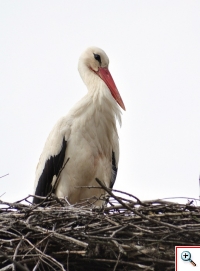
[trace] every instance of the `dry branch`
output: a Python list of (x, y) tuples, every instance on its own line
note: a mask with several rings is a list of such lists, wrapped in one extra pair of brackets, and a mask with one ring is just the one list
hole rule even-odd
[[(56, 200), (55, 196), (50, 198), (50, 202), (44, 207), (32, 205), (30, 196), (18, 202), (12, 203), (0, 201), (0, 270), (24, 270), (45, 271), (52, 270), (81, 271), (90, 270), (101, 271), (134, 270), (138, 271), (153, 270), (174, 270), (174, 246), (179, 245), (200, 245), (200, 207), (194, 206), (192, 202), (185, 204), (180, 204), (168, 201), (156, 200), (142, 202), (137, 198), (127, 193), (123, 192), (117, 194), (106, 188), (99, 180), (99, 185), (110, 195), (107, 206), (100, 208), (93, 206), (86, 200), (84, 205), (80, 204), (69, 206), (65, 200)], [(125, 193), (130, 198), (122, 198)]]

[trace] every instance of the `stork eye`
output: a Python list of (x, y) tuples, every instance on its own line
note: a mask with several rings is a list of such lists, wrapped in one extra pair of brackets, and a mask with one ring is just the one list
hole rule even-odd
[(94, 57), (101, 65), (101, 59), (100, 55), (94, 53)]

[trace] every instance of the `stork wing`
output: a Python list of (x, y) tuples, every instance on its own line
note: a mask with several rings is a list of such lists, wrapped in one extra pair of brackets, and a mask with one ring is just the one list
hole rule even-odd
[(118, 136), (117, 132), (114, 132), (113, 137), (112, 154), (112, 161), (111, 159), (112, 166), (112, 170), (110, 184), (110, 188), (113, 188), (117, 175), (118, 168), (119, 156), (119, 143)]
[(113, 186), (115, 182), (117, 174), (117, 169), (118, 171), (117, 166), (115, 155), (115, 153), (116, 152), (112, 151), (112, 173), (111, 177), (110, 188), (113, 188)]
[[(41, 175), (40, 176), (36, 187), (35, 194), (36, 195), (46, 197), (52, 188), (52, 184), (53, 176), (55, 175), (57, 176), (64, 163), (65, 153), (67, 145), (67, 142), (64, 137), (62, 143), (61, 148), (58, 154), (56, 155), (51, 156), (45, 163), (45, 165)], [(41, 202), (41, 200), (37, 198), (33, 198), (33, 203), (37, 204)]]

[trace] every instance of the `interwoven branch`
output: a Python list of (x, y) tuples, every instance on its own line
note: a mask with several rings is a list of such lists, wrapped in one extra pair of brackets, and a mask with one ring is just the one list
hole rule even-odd
[[(174, 247), (180, 245), (200, 245), (200, 207), (194, 206), (192, 201), (186, 204), (180, 204), (168, 201), (156, 200), (142, 202), (134, 196), (124, 192), (113, 192), (97, 180), (98, 184), (109, 194), (108, 205), (100, 208), (91, 205), (87, 199), (84, 203), (71, 206), (64, 200), (56, 200), (55, 196), (50, 198), (50, 202), (45, 206), (33, 206), (31, 202), (32, 195), (16, 203), (0, 202), (0, 270), (32, 270), (37, 271), (59, 270), (74, 271), (93, 270), (97, 271), (136, 270), (174, 270)], [(127, 198), (122, 198), (126, 194)]]

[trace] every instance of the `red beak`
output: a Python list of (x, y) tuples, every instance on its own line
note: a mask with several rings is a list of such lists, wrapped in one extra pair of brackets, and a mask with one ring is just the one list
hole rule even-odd
[(99, 76), (106, 84), (110, 90), (111, 93), (114, 98), (124, 111), (125, 109), (126, 111), (125, 106), (121, 97), (118, 90), (112, 77), (108, 69), (107, 68), (103, 68), (99, 67), (99, 70), (96, 72)]

